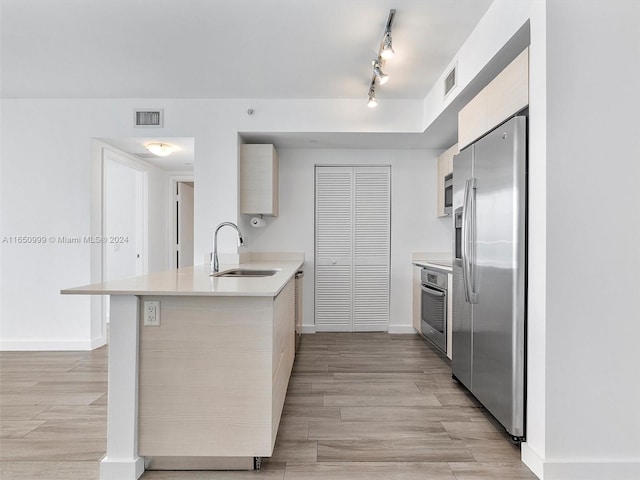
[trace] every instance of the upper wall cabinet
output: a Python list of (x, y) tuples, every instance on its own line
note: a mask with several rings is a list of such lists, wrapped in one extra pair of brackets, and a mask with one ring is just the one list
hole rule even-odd
[(278, 161), (277, 152), (272, 144), (242, 144), (241, 148), (240, 165), (240, 214), (261, 214), (278, 217)]
[(453, 156), (458, 153), (458, 144), (455, 144), (440, 155), (437, 159), (437, 216), (442, 217), (448, 215), (445, 211), (445, 177), (453, 172)]
[(528, 47), (517, 57), (460, 111), (458, 117), (458, 144), (460, 149), (465, 147), (487, 132), (527, 106), (529, 102), (528, 94), (529, 52)]

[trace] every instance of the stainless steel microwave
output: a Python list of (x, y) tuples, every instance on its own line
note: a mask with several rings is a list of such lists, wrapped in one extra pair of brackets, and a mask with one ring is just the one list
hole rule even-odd
[(452, 214), (452, 210), (453, 202), (452, 203), (453, 195), (453, 172), (445, 176), (444, 187), (444, 213), (448, 215)]

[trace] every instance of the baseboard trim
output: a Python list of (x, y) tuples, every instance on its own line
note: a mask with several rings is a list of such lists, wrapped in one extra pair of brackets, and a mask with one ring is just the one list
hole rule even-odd
[(107, 344), (107, 342), (106, 337), (101, 335), (101, 336), (95, 338), (91, 340), (91, 350), (93, 350), (101, 347)]
[(580, 462), (545, 461), (542, 457), (525, 442), (521, 447), (521, 458), (524, 464), (541, 480), (599, 480), (603, 479), (622, 480), (634, 480), (640, 478), (640, 461), (634, 461), (630, 462), (618, 461)]
[(636, 480), (640, 478), (640, 462), (601, 461), (599, 462), (549, 462), (544, 464), (544, 473), (542, 477), (543, 480), (599, 480), (603, 479), (620, 480)]
[(91, 340), (45, 340), (41, 339), (25, 340), (4, 340), (0, 341), (0, 351), (89, 351), (104, 345), (106, 342), (102, 337)]
[(521, 443), (521, 460), (539, 479), (543, 479), (544, 467), (544, 461), (540, 455), (533, 449), (529, 445), (527, 442)]
[(136, 457), (131, 460), (111, 460), (107, 455), (101, 460), (100, 467), (100, 480), (108, 480), (137, 479), (145, 472), (144, 457)]
[(388, 328), (388, 333), (391, 334), (416, 334), (416, 332), (412, 325), (389, 325)]
[[(388, 334), (417, 334), (416, 330), (414, 329), (412, 325), (388, 325)], [(314, 334), (318, 331), (324, 331), (323, 329), (318, 330), (315, 325), (302, 325), (302, 334)], [(331, 330), (336, 332), (339, 330)]]

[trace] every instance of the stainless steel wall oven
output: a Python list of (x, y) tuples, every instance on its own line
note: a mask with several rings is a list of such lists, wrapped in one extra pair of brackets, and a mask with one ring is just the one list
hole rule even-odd
[(421, 331), (424, 337), (429, 340), (444, 353), (447, 354), (447, 274), (424, 267), (421, 273)]

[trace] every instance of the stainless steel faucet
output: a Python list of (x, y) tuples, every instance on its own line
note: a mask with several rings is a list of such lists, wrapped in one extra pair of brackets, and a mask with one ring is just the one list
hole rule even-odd
[(218, 232), (222, 227), (227, 226), (233, 227), (237, 232), (238, 236), (239, 246), (243, 246), (244, 244), (243, 237), (238, 227), (234, 223), (228, 222), (223, 222), (217, 226), (214, 232), (213, 237), (213, 252), (211, 258), (211, 273), (219, 273), (219, 266), (217, 250), (217, 238)]

